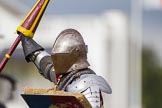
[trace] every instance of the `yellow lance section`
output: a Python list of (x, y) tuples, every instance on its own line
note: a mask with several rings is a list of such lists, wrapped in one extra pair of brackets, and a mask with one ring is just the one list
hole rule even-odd
[(31, 29), (29, 30), (25, 28), (20, 25), (19, 27), (18, 25), (17, 32), (21, 33), (25, 36), (33, 38), (34, 34)]
[(18, 25), (17, 31), (16, 29), (17, 33), (21, 33), (26, 36), (29, 37), (33, 38), (34, 34), (33, 31), (36, 26), (38, 22), (41, 17), (41, 16), (43, 13), (49, 1), (50, 0), (44, 0), (44, 3), (37, 16), (35, 20), (31, 26), (29, 30), (25, 28), (22, 26), (29, 16), (30, 14), (31, 16), (31, 14), (36, 7), (39, 3), (41, 0), (38, 0), (37, 2), (30, 11), (27, 15), (23, 21), (19, 27)]
[(10, 59), (12, 57), (8, 54), (7, 54), (4, 56), (8, 59)]

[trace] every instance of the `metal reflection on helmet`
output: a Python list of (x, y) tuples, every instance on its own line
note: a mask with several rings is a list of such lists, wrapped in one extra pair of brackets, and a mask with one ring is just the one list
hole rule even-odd
[(85, 68), (89, 66), (89, 64), (87, 60), (87, 49), (83, 39), (80, 33), (77, 31), (73, 29), (67, 29), (63, 31), (62, 31), (57, 38), (53, 46), (53, 48), (51, 54), (52, 59), (54, 66), (56, 74), (61, 74), (69, 72), (73, 70), (75, 70)]

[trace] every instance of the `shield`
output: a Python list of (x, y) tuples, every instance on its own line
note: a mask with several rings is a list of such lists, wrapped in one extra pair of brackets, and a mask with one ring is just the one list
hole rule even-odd
[[(24, 92), (26, 93), (22, 94), (21, 95), (29, 107), (30, 108), (92, 108), (90, 104), (84, 96), (83, 94), (79, 93), (75, 93), (60, 91), (55, 91), (49, 92), (48, 90), (43, 90), (46, 91), (47, 92), (42, 92), (43, 91), (42, 89), (38, 90), (40, 89), (34, 89), (30, 90), (26, 90), (30, 92)], [(42, 91), (40, 92), (38, 91)]]

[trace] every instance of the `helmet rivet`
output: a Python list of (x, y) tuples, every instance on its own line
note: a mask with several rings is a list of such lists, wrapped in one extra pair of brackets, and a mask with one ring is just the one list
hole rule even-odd
[(78, 65), (75, 65), (75, 69), (77, 66)]
[(79, 50), (77, 47), (76, 49), (77, 53)]

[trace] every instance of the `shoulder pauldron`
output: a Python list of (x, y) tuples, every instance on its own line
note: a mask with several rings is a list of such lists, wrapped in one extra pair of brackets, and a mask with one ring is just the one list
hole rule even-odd
[(103, 77), (92, 74), (85, 74), (87, 75), (83, 75), (79, 78), (74, 81), (69, 85), (67, 87), (67, 91), (74, 92), (82, 92), (88, 88), (94, 86), (98, 86), (98, 87), (101, 91), (106, 93), (111, 94), (111, 92), (112, 92), (110, 87), (109, 85)]

